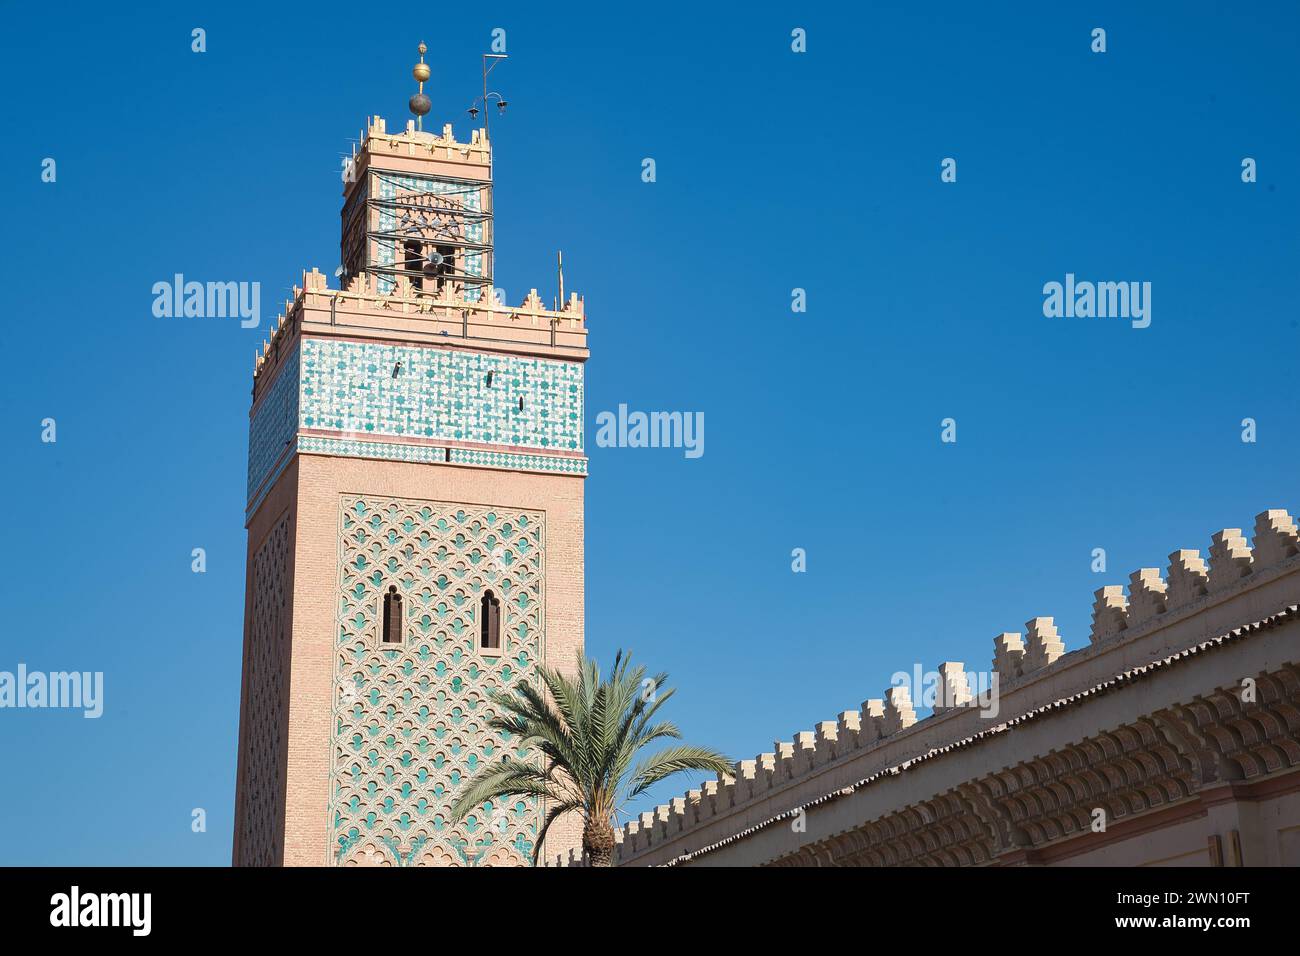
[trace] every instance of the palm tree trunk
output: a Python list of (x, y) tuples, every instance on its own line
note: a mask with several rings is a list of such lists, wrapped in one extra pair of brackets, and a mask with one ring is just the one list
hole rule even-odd
[(613, 829), (608, 822), (589, 817), (585, 822), (582, 839), (583, 851), (591, 867), (612, 867), (615, 843)]

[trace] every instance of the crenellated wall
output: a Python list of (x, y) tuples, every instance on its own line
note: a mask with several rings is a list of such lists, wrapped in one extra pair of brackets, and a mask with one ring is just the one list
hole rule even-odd
[(301, 285), (294, 285), (293, 294), (270, 325), (270, 335), (255, 354), (253, 400), (255, 407), (283, 359), (301, 334), (339, 335), (456, 345), (456, 339), (474, 340), (475, 347), (560, 356), (578, 360), (586, 360), (585, 300), (574, 292), (555, 308), (547, 309), (535, 287), (518, 306), (511, 307), (501, 302), (466, 300), (451, 290), (442, 295), (416, 291), (400, 276), (391, 292), (381, 292), (377, 277), (364, 273), (352, 276), (344, 289), (329, 289), (327, 278), (317, 269), (302, 273)]
[[(1196, 550), (1174, 550), (1164, 577), (1156, 567), (1135, 570), (1127, 586), (1104, 586), (1095, 592), (1089, 645), (1067, 653), (1051, 617), (1034, 617), (1019, 631), (994, 637), (991, 697), (974, 694), (963, 663), (942, 662), (932, 715), (918, 722), (907, 686), (898, 686), (735, 766), (735, 771), (641, 815), (617, 831), (616, 864), (754, 863), (838, 861), (976, 863), (1023, 861), (1084, 832), (1099, 807), (1125, 826), (1156, 811), (1214, 817), (1199, 801), (1217, 787), (1272, 786), (1228, 801), (1287, 800), (1292, 827), (1300, 829), (1300, 739), (1300, 612), (1300, 533), (1288, 512), (1275, 508), (1258, 514), (1251, 544), (1238, 528), (1213, 534), (1207, 563)], [(1259, 682), (1261, 697), (1247, 720), (1234, 693), (1243, 678)], [(1214, 857), (1215, 832), (1206, 851), (1179, 850), (1191, 863)], [(1253, 856), (1272, 859), (1282, 850), (1261, 844)], [(1019, 793), (1031, 780), (1044, 791), (1031, 799)], [(553, 865), (583, 865), (576, 852)]]
[(584, 301), (574, 293), (559, 311), (546, 309), (534, 289), (518, 307), (468, 300), (453, 289), (439, 296), (413, 290), (403, 276), (385, 293), (373, 275), (356, 274), (343, 289), (330, 289), (320, 271), (305, 273), (256, 357), (250, 425), (246, 518), (250, 519), (288, 462), (298, 454), (419, 462), (568, 475), (586, 475), (587, 460), (583, 448), (584, 364), (587, 357)]

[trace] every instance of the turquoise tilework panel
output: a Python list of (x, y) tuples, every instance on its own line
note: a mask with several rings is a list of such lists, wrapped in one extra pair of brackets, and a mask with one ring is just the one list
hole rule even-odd
[[(450, 182), (427, 177), (377, 172), (378, 185), (376, 191), (380, 199), (390, 200), (413, 192), (432, 193), (444, 197), (449, 204), (459, 204), (472, 213), (481, 211), (481, 186)], [(399, 259), (400, 240), (377, 240), (376, 259), (380, 265), (391, 266)], [(483, 253), (470, 252), (465, 255), (463, 271), (472, 276), (484, 276)], [(379, 228), (381, 232), (396, 231), (399, 224), (396, 211), (383, 208), (379, 215)], [(464, 226), (465, 240), (481, 245), (484, 235), (484, 223), (469, 223)], [(391, 293), (394, 283), (392, 278), (380, 275), (377, 286), (382, 294)], [(481, 291), (476, 288), (467, 288), (464, 293), (467, 301), (477, 301)]]
[[(461, 820), (449, 813), (454, 800), (483, 769), (507, 756), (526, 761), (535, 755), (519, 737), (492, 729), (493, 693), (537, 680), (537, 667), (545, 662), (545, 532), (542, 512), (351, 494), (340, 499), (334, 707), (329, 803), (335, 862), (344, 865), (381, 861), (392, 865), (497, 866), (529, 864), (542, 821), (540, 802), (532, 796), (486, 800)], [(481, 600), (489, 589), (500, 600), (502, 653), (486, 655), (479, 650)], [(382, 595), (392, 587), (402, 596), (401, 643), (381, 642)]]
[(399, 444), (332, 439), (304, 435), (298, 442), (298, 451), (305, 453), (318, 453), (338, 456), (425, 463), (446, 463), (446, 448), (434, 446)]
[(245, 514), (245, 521), (250, 520), (279, 478), (281, 473), (285, 470), (296, 453), (297, 449), (295, 440), (293, 450), (285, 456), (261, 484), (260, 490), (248, 503)]
[(504, 453), (454, 448), (450, 450), (452, 463), (516, 470), (525, 470), (567, 474), (587, 474), (587, 460), (563, 457)]
[(302, 427), (359, 432), (381, 436), (516, 445), (542, 450), (583, 451), (583, 368), (582, 363), (389, 344), (306, 339), (302, 344)]
[(292, 441), (298, 430), (300, 359), (299, 349), (296, 345), (285, 361), (265, 398), (250, 421), (250, 432), (247, 476), (248, 480), (247, 496), (250, 500), (281, 455)]
[[(361, 441), (314, 436), (298, 437), (298, 451), (408, 462), (446, 463), (448, 452), (442, 445), (408, 444), (403, 439), (479, 442), (537, 448), (538, 454), (509, 453), (480, 449), (451, 448), (451, 463), (562, 474), (587, 474), (587, 459), (552, 456), (547, 451), (583, 452), (583, 370), (581, 363), (413, 347), (307, 339), (294, 347), (250, 422), (246, 515), (251, 516), (282, 469), (300, 428), (361, 432), (394, 441)], [(402, 367), (395, 378), (392, 370), (400, 360)]]

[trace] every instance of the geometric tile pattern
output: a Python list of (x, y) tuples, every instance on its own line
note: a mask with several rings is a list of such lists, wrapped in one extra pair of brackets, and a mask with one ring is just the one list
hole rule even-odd
[(244, 713), (250, 724), (244, 729), (244, 775), (240, 791), (240, 859), (236, 862), (242, 866), (273, 866), (277, 861), (276, 835), (279, 831), (279, 795), (285, 745), (285, 649), (289, 621), (287, 610), (291, 583), (288, 578), (289, 540), (289, 517), (287, 513), (269, 534), (253, 558), (251, 623), (244, 684), (248, 694)]
[(299, 406), (299, 350), (295, 347), (285, 362), (250, 422), (247, 497), (251, 498), (271, 468), (280, 457), (298, 429)]
[(581, 452), (583, 447), (583, 363), (386, 343), (307, 339), (302, 344), (302, 423), (303, 427), (357, 432), (386, 437), (464, 441)]
[[(486, 720), (493, 712), (488, 693), (535, 677), (544, 649), (544, 516), (538, 512), (356, 494), (340, 497), (334, 720), (329, 810), (335, 865), (528, 865), (541, 822), (539, 801), (530, 797), (484, 803), (464, 821), (451, 820), (448, 811), (457, 791), (480, 767), (509, 753), (528, 758), (516, 739), (487, 729)], [(497, 657), (478, 650), (480, 600), (488, 588), (500, 600), (502, 649)], [(392, 585), (402, 597), (402, 644), (381, 643), (382, 596)]]
[(299, 452), (327, 454), (336, 456), (423, 463), (445, 463), (448, 450), (440, 446), (398, 444), (337, 439), (314, 436), (300, 436), (297, 447)]
[(587, 459), (555, 456), (527, 455), (470, 449), (452, 448), (450, 452), (450, 461), (454, 464), (462, 464), (493, 468), (572, 474), (587, 474)]
[[(448, 349), (306, 338), (296, 343), (250, 421), (246, 515), (254, 512), (289, 458), (299, 429), (346, 431), (373, 436), (376, 441), (310, 436), (301, 436), (297, 447), (303, 451), (364, 458), (431, 463), (451, 463), (548, 473), (586, 475), (587, 459), (552, 455), (552, 451), (583, 452), (584, 367), (583, 363)], [(537, 454), (503, 452), (492, 449), (447, 449), (428, 440), (510, 445), (537, 449)]]

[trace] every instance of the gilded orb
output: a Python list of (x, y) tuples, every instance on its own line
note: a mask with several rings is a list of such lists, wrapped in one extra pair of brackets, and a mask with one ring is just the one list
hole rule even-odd
[(422, 56), (427, 52), (427, 48), (424, 42), (420, 42), (418, 46), (418, 53)]
[(420, 82), (428, 81), (431, 75), (430, 68), (426, 63), (419, 63), (413, 67), (413, 75), (416, 80)]

